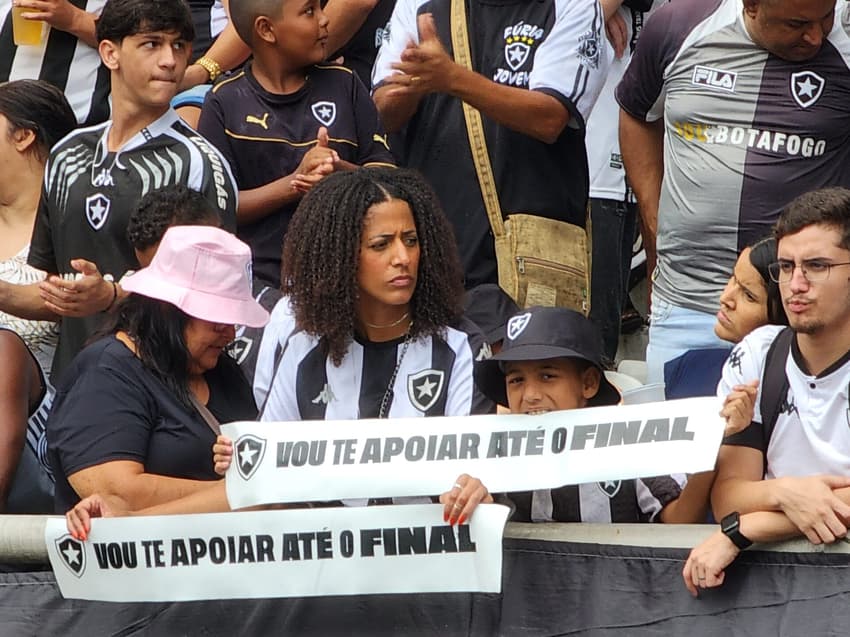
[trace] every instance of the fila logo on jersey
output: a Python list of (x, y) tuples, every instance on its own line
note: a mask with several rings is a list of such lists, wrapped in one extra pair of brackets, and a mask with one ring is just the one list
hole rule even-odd
[(513, 317), (508, 321), (507, 328), (507, 336), (509, 340), (514, 340), (522, 333), (529, 323), (531, 317), (531, 313), (526, 313)]
[(89, 223), (95, 231), (100, 230), (106, 222), (110, 209), (110, 200), (101, 193), (86, 197), (86, 217)]
[(427, 412), (437, 401), (443, 392), (445, 376), (444, 370), (426, 369), (413, 374), (409, 375), (407, 384), (408, 396), (411, 403), (415, 408), (422, 412)]
[(253, 476), (263, 457), (266, 446), (266, 441), (252, 434), (246, 434), (238, 438), (234, 446), (236, 452), (234, 459), (236, 461), (238, 473), (244, 480), (248, 480)]
[(328, 127), (332, 125), (336, 118), (337, 110), (335, 103), (328, 101), (321, 101), (314, 103), (311, 107), (312, 114), (323, 125)]
[(83, 544), (66, 534), (55, 540), (56, 549), (60, 556), (63, 564), (77, 577), (81, 577), (85, 570), (85, 552)]
[(791, 92), (794, 99), (803, 109), (807, 108), (815, 103), (822, 94), (825, 84), (824, 78), (811, 71), (802, 71), (791, 74)]
[(737, 78), (737, 73), (705, 66), (695, 66), (692, 78), (692, 84), (722, 91), (733, 93), (734, 91)]

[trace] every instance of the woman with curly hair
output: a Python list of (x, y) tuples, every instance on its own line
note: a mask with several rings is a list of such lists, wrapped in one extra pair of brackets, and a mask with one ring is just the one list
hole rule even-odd
[(263, 420), (337, 419), (411, 416), (458, 415), (488, 411), (491, 405), (473, 389), (472, 364), (483, 342), (475, 326), (461, 318), (462, 277), (450, 228), (431, 189), (418, 174), (406, 170), (371, 168), (336, 174), (319, 183), (303, 201), (289, 226), (283, 251), (282, 280), (285, 311), (275, 313), (279, 358), (272, 363), (276, 371), (263, 412)]

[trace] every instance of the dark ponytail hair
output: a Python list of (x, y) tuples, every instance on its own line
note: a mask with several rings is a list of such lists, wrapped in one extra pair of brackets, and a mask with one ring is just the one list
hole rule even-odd
[(776, 238), (768, 237), (752, 245), (750, 249), (749, 260), (752, 266), (757, 270), (763, 281), (767, 294), (767, 313), (768, 323), (774, 325), (788, 325), (788, 319), (782, 301), (778, 283), (773, 281), (769, 273), (769, 265), (777, 261), (777, 249)]

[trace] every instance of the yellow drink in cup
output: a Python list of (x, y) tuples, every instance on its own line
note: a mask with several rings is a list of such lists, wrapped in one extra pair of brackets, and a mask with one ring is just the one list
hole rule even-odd
[(14, 44), (19, 46), (24, 45), (39, 45), (42, 40), (44, 22), (38, 20), (32, 20), (23, 18), (21, 14), (33, 10), (21, 7), (12, 7), (13, 31), (13, 36)]

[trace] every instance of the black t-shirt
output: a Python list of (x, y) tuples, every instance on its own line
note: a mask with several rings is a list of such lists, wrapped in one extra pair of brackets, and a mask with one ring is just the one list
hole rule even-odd
[[(77, 273), (70, 266), (71, 259), (82, 258), (94, 262), (102, 274), (111, 274), (117, 282), (129, 270), (137, 270), (138, 264), (126, 234), (128, 218), (142, 196), (152, 190), (175, 184), (182, 184), (201, 193), (220, 214), (227, 229), (235, 229), (236, 187), (228, 166), (213, 146), (184, 123), (172, 109), (133, 136), (117, 153), (107, 152), (107, 138), (111, 122), (75, 131), (55, 145), (45, 168), (45, 180), (28, 258), (30, 265), (48, 272), (72, 276)], [(60, 335), (52, 368), (52, 381), (58, 379), (61, 372), (100, 325), (100, 314), (83, 318), (64, 317), (60, 324)]]
[[(196, 410), (187, 407), (125, 346), (112, 335), (94, 342), (75, 358), (57, 391), (47, 426), (49, 456), (56, 480), (55, 504), (57, 513), (63, 513), (80, 500), (66, 477), (88, 467), (111, 461), (128, 460), (142, 463), (147, 473), (194, 480), (215, 480), (211, 451), (216, 435)], [(207, 407), (220, 422), (256, 419), (257, 413), (251, 390), (234, 361), (222, 355), (216, 368), (204, 374), (211, 392)]]
[[(341, 159), (359, 165), (394, 165), (376, 109), (366, 89), (351, 70), (338, 66), (312, 66), (304, 86), (294, 93), (282, 95), (266, 92), (254, 78), (250, 63), (234, 77), (215, 86), (206, 98), (199, 123), (199, 131), (223, 153), (232, 168), (239, 190), (248, 190), (262, 186), (294, 172), (305, 154), (314, 146), (320, 126), (328, 127), (330, 147), (337, 151)], [(238, 226), (237, 235), (252, 247), (254, 276), (273, 287), (279, 287), (283, 237), (297, 203), (282, 207), (257, 222)]]

